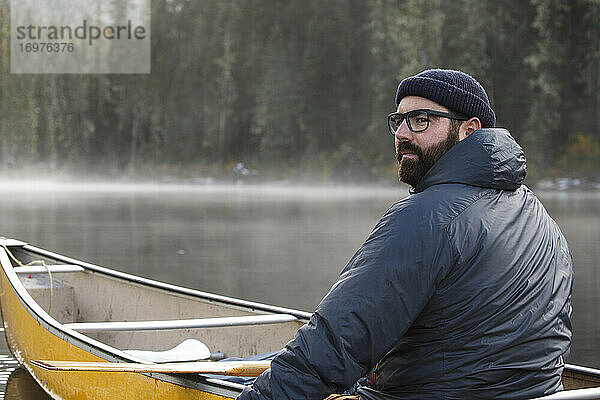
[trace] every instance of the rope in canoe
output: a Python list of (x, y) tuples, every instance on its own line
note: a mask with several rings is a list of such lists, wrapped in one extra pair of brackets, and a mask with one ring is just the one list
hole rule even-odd
[(2, 247), (6, 251), (8, 255), (17, 265), (22, 267), (29, 266), (39, 265), (45, 268), (48, 274), (49, 280), (50, 290), (50, 294), (49, 305), (47, 313), (49, 314), (51, 313), (53, 298), (53, 281), (51, 272), (49, 267), (44, 260), (34, 260), (26, 264), (23, 263), (14, 256), (7, 246), (3, 244)]

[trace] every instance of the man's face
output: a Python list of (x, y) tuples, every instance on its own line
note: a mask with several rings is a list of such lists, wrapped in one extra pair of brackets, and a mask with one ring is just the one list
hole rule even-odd
[[(414, 187), (419, 183), (427, 172), (440, 157), (459, 141), (459, 128), (451, 129), (451, 119), (430, 115), (429, 127), (424, 131), (416, 133), (410, 131), (405, 120), (400, 126), (395, 135), (396, 156), (400, 166), (398, 172), (400, 180)], [(445, 112), (449, 112), (447, 108), (425, 98), (414, 96), (407, 96), (402, 99), (396, 111), (403, 113), (419, 109), (428, 109)]]

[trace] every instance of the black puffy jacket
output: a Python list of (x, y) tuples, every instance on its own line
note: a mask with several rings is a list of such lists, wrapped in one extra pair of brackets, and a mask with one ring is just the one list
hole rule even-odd
[(573, 276), (571, 255), (559, 228), (530, 190), (522, 185), (526, 172), (526, 161), (522, 150), (505, 129), (480, 129), (454, 146), (432, 167), (410, 196), (393, 205), (378, 223), (367, 240), (351, 259), (330, 291), (317, 308), (310, 320), (274, 359), (271, 367), (241, 394), (237, 399), (308, 399), (321, 400), (331, 393), (345, 390), (361, 377), (366, 375), (368, 383), (357, 389), (361, 399), (523, 399), (552, 393), (560, 389), (564, 355), (569, 349), (571, 338), (570, 304)]

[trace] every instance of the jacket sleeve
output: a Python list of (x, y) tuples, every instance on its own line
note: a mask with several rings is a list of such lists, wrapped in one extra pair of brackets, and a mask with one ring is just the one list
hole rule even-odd
[[(322, 400), (331, 393), (344, 391), (373, 368), (407, 330), (431, 297), (442, 271), (452, 263), (453, 256), (445, 240), (433, 237), (440, 231), (429, 227), (419, 228), (417, 221), (411, 227), (411, 218), (402, 217), (403, 212), (392, 209), (382, 219), (370, 236), (349, 262), (330, 291), (319, 305), (307, 324), (298, 330), (295, 339), (288, 343), (272, 362), (270, 370), (264, 373), (237, 398), (242, 400), (293, 399), (309, 399)], [(397, 225), (401, 219), (404, 226)]]

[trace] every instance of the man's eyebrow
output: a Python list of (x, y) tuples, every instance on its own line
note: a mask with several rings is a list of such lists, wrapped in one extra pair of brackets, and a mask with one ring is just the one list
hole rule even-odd
[(416, 111), (425, 110), (425, 108), (413, 108), (415, 109), (410, 109), (407, 111), (403, 112), (397, 111), (403, 114), (412, 113), (410, 112)]
[[(402, 114), (406, 114), (415, 111), (424, 111), (422, 112), (428, 111), (432, 111), (444, 113), (446, 113), (449, 111), (438, 110), (430, 108), (416, 108), (405, 112)], [(433, 116), (432, 114), (431, 116)]]

